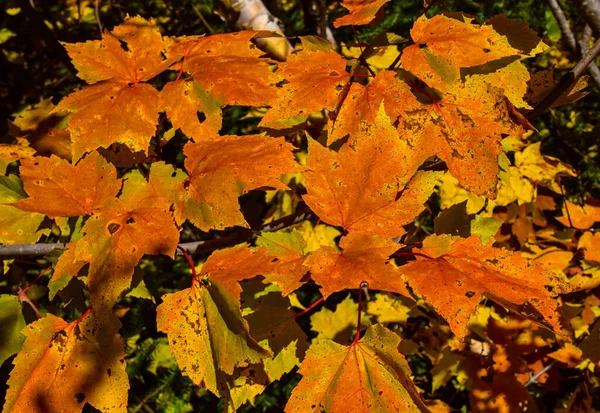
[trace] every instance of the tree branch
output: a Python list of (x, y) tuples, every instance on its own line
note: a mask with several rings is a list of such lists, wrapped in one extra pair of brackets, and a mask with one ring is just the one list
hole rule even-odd
[(597, 36), (600, 35), (600, 1), (596, 0), (575, 0), (574, 3), (581, 13), (582, 16), (587, 23), (593, 30)]
[[(308, 207), (303, 207), (298, 209), (295, 213), (287, 216), (268, 224), (264, 225), (256, 231), (249, 229), (241, 228), (225, 236), (213, 238), (209, 240), (203, 241), (188, 242), (179, 244), (180, 247), (193, 254), (200, 253), (208, 253), (219, 249), (233, 246), (243, 242), (249, 242), (260, 233), (267, 232), (273, 232), (314, 217), (314, 215)], [(45, 244), (28, 244), (0, 245), (0, 259), (8, 259), (38, 256), (43, 256), (55, 250), (59, 250), (66, 249), (66, 244), (58, 243), (49, 243)], [(184, 253), (177, 251), (178, 256)]]
[[(548, 0), (549, 6), (560, 27), (561, 32), (570, 51), (576, 56), (580, 58), (583, 54), (588, 52), (587, 43), (584, 43), (582, 38), (582, 44), (579, 45), (571, 29), (566, 16), (557, 0)], [(587, 69), (588, 74), (590, 75), (600, 92), (600, 70), (594, 62), (591, 62)]]
[(592, 48), (587, 52), (576, 66), (569, 72), (562, 76), (559, 83), (527, 116), (528, 121), (535, 120), (571, 87), (587, 68), (591, 62), (595, 59), (600, 52), (600, 40), (598, 40)]

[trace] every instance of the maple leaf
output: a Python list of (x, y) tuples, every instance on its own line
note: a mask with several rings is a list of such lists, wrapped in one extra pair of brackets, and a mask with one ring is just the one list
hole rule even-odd
[(69, 244), (69, 249), (60, 257), (53, 277), (53, 281), (66, 275), (75, 276), (80, 268), (86, 263), (90, 264), (87, 280), (91, 303), (99, 321), (103, 321), (102, 315), (111, 312), (112, 307), (122, 292), (130, 286), (134, 268), (144, 254), (156, 255), (163, 254), (173, 257), (179, 238), (179, 232), (174, 223), (170, 210), (170, 204), (155, 192), (153, 188), (137, 170), (126, 177), (120, 197), (111, 199), (105, 206), (86, 221), (81, 231), (86, 235), (74, 243)]
[(348, 134), (352, 137), (360, 131), (361, 123), (376, 124), (381, 102), (384, 102), (385, 110), (393, 124), (400, 115), (411, 111), (420, 106), (416, 98), (412, 93), (408, 84), (396, 77), (396, 72), (387, 70), (379, 73), (367, 86), (356, 83), (352, 83), (337, 116), (331, 126), (327, 142), (334, 142)]
[(556, 218), (560, 223), (568, 227), (573, 227), (582, 230), (587, 230), (596, 222), (600, 222), (600, 201), (592, 199), (582, 205), (578, 205), (566, 200), (565, 201), (562, 208), (562, 216)]
[(225, 375), (232, 375), (236, 367), (258, 362), (272, 355), (270, 351), (263, 348), (250, 336), (246, 320), (242, 318), (240, 296), (242, 290), (239, 281), (257, 276), (271, 270), (273, 266), (273, 257), (268, 256), (265, 249), (254, 250), (243, 244), (238, 246), (214, 252), (207, 260), (198, 276), (194, 277), (191, 288), (162, 296), (163, 302), (157, 309), (157, 324), (160, 331), (167, 333), (171, 348), (184, 375), (188, 376), (197, 385), (203, 385), (212, 392), (223, 397), (230, 397)]
[(98, 152), (94, 151), (74, 165), (54, 155), (48, 158), (38, 156), (21, 161), (20, 175), (23, 180), (24, 189), (30, 197), (19, 201), (11, 205), (24, 211), (35, 212), (46, 214), (51, 218), (73, 216), (89, 215), (102, 208), (112, 199), (116, 196), (121, 188), (121, 180), (117, 178), (116, 168), (107, 162)]
[(424, 209), (423, 205), (432, 193), (438, 174), (433, 172), (419, 172), (410, 180), (418, 165), (405, 141), (400, 141), (382, 107), (374, 125), (364, 124), (359, 134), (355, 136), (352, 145), (345, 145), (336, 153), (309, 139), (309, 157), (305, 174), (306, 187), (309, 194), (302, 196), (306, 203), (322, 220), (330, 224), (342, 226), (349, 231), (361, 231), (387, 238), (394, 238), (406, 233), (402, 227), (410, 222)]
[[(61, 100), (54, 112), (75, 112), (68, 118), (68, 128), (71, 133), (73, 157), (76, 161), (86, 152), (99, 148), (107, 148), (114, 143), (122, 143), (135, 151), (147, 152), (150, 140), (154, 135), (158, 124), (159, 94), (151, 85), (144, 83), (163, 71), (172, 63), (172, 59), (163, 60), (162, 53), (166, 46), (153, 20), (146, 20), (138, 16), (126, 18), (124, 23), (114, 28), (111, 34), (106, 30), (100, 40), (64, 45), (78, 72), (78, 76), (89, 84)], [(127, 51), (122, 48), (120, 41), (127, 45)]]
[(349, 14), (335, 20), (333, 24), (336, 28), (349, 25), (362, 25), (371, 23), (375, 19), (378, 12), (389, 0), (344, 0), (340, 5), (349, 10)]
[(0, 294), (0, 333), (3, 339), (0, 345), (0, 366), (7, 359), (20, 350), (26, 337), (21, 332), (26, 324), (22, 309), (21, 301), (17, 295)]
[(578, 242), (578, 249), (584, 249), (584, 259), (589, 260), (600, 262), (600, 233), (594, 233), (587, 231), (581, 237)]
[(30, 147), (22, 145), (8, 144), (0, 144), (0, 174), (4, 175), (9, 164), (15, 161), (29, 158), (35, 155), (35, 150)]
[(259, 126), (274, 128), (283, 127), (288, 123), (281, 123), (281, 119), (288, 119), (299, 116), (306, 117), (313, 113), (324, 109), (333, 110), (345, 85), (350, 79), (350, 75), (346, 70), (346, 60), (331, 48), (329, 41), (313, 37), (303, 37), (301, 40), (303, 49), (293, 54), (284, 62), (279, 65), (277, 73), (281, 73), (281, 77), (287, 81), (279, 91), (278, 98), (261, 121)]
[(279, 380), (283, 374), (287, 373), (300, 364), (309, 345), (305, 334), (296, 321), (295, 315), (290, 309), (290, 301), (279, 292), (273, 284), (266, 286), (257, 280), (248, 280), (243, 286), (242, 301), (244, 305), (244, 311), (251, 309), (252, 312), (244, 317), (248, 322), (252, 337), (258, 342), (260, 346), (273, 352), (273, 356), (262, 360), (263, 368), (270, 381)]
[[(495, 248), (490, 245), (483, 246), (478, 236), (472, 236), (466, 239), (447, 235), (431, 235), (423, 241), (423, 248), (412, 250), (417, 254), (417, 260), (400, 267), (400, 271), (406, 278), (410, 286), (428, 302), (447, 320), (453, 332), (462, 340), (468, 334), (468, 319), (474, 312), (482, 296), (486, 297), (517, 312), (524, 317), (544, 324), (561, 335), (559, 318), (556, 311), (558, 304), (556, 297), (559, 293), (569, 292), (569, 287), (557, 276), (547, 270), (543, 264), (523, 258), (520, 253)], [(520, 306), (528, 304), (534, 307), (523, 311)], [(430, 258), (422, 258), (422, 254)], [(541, 314), (541, 319), (536, 313)]]
[(44, 215), (39, 213), (22, 211), (11, 205), (26, 197), (21, 180), (15, 175), (11, 175), (5, 176), (0, 176), (0, 243), (7, 244), (14, 244), (33, 243), (37, 242), (42, 235), (49, 233), (49, 229), (37, 230), (44, 219)]
[(193, 143), (187, 143), (184, 148), (186, 173), (163, 163), (154, 164), (150, 172), (150, 183), (167, 199), (174, 204), (174, 219), (179, 225), (187, 219), (204, 232), (213, 229), (223, 229), (235, 225), (248, 227), (239, 209), (238, 197), (251, 190), (263, 187), (286, 189), (285, 185), (278, 179), (282, 174), (296, 171), (300, 169), (294, 160), (292, 145), (282, 140), (258, 135), (223, 136), (216, 140)]
[(259, 236), (256, 242), (257, 246), (266, 248), (270, 255), (278, 258), (278, 264), (275, 268), (273, 273), (264, 274), (266, 281), (276, 283), (280, 289), (283, 296), (286, 296), (304, 284), (301, 280), (307, 271), (303, 265), (305, 258), (306, 243), (301, 233), (294, 229), (292, 232), (280, 232), (264, 233)]
[(411, 34), (414, 44), (404, 49), (402, 54), (401, 61), (403, 67), (425, 82), (431, 87), (445, 92), (460, 82), (461, 78), (460, 68), (477, 66), (506, 57), (519, 55), (520, 50), (512, 47), (506, 37), (496, 32), (491, 25), (478, 25), (472, 23), (472, 18), (465, 15), (437, 15), (429, 19), (423, 15), (416, 21), (411, 30)]
[(375, 325), (369, 328), (361, 340), (346, 347), (329, 340), (318, 340), (309, 349), (299, 371), (303, 378), (293, 390), (285, 409), (286, 413), (299, 412), (363, 412), (367, 411), (380, 412), (429, 412), (420, 399), (417, 390), (409, 378), (411, 372), (407, 362), (397, 349), (400, 339), (396, 334), (380, 325)]
[(320, 291), (325, 299), (335, 292), (347, 289), (358, 289), (362, 281), (367, 282), (369, 289), (396, 292), (406, 296), (410, 296), (400, 275), (389, 262), (389, 256), (400, 248), (399, 244), (376, 236), (352, 232), (340, 240), (341, 254), (328, 246), (323, 246), (307, 258), (305, 264), (311, 271), (311, 278), (322, 287)]
[(516, 134), (524, 132), (524, 128), (511, 118), (510, 104), (502, 96), (498, 90), (477, 79), (470, 78), (463, 86), (454, 92), (445, 94), (441, 100), (437, 100), (427, 89), (421, 89), (428, 103), (399, 118), (398, 130), (415, 150), (415, 157), (418, 163), (435, 154), (445, 161), (451, 174), (457, 179), (464, 188), (477, 195), (485, 195), (492, 200), (495, 196), (496, 184), (498, 180), (498, 155), (503, 151), (500, 143), (503, 134)]
[[(86, 403), (104, 412), (126, 412), (129, 385), (124, 363), (124, 342), (114, 329), (112, 335), (104, 336), (95, 335), (93, 329), (93, 314), (88, 315), (81, 321), (77, 320), (69, 323), (51, 314), (47, 314), (44, 318), (38, 320), (26, 327), (23, 332), (27, 337), (22, 350), (13, 361), (14, 367), (9, 378), (4, 412), (41, 413), (51, 411), (80, 412)], [(114, 315), (110, 321), (113, 325), (121, 325)]]
[[(182, 57), (182, 70), (190, 74), (190, 78), (169, 83), (161, 92), (161, 100), (160, 107), (166, 109), (167, 115), (175, 128), (179, 128), (188, 136), (198, 141), (216, 138), (221, 125), (221, 108), (227, 105), (258, 106), (270, 105), (276, 100), (277, 94), (275, 84), (280, 80), (278, 75), (269, 69), (274, 63), (269, 59), (262, 57), (263, 53), (250, 41), (259, 33), (252, 30), (234, 33), (220, 34), (203, 37), (197, 36), (176, 38), (174, 44), (169, 47), (168, 53), (174, 57)], [(199, 121), (198, 112), (204, 115), (205, 120)]]
[(55, 107), (50, 97), (40, 102), (17, 116), (13, 122), (9, 121), (9, 134), (18, 138), (18, 141), (21, 145), (26, 143), (34, 149), (38, 155), (47, 156), (54, 154), (64, 159), (71, 160), (71, 150), (70, 133), (65, 129), (63, 129), (59, 126), (64, 122), (65, 118), (56, 114), (51, 113)]

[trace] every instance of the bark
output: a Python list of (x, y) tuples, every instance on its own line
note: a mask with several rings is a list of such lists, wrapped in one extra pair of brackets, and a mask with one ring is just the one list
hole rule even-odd
[[(272, 15), (261, 0), (222, 0), (221, 3), (226, 10), (225, 16), (229, 20), (233, 21), (236, 27), (240, 29), (250, 29), (260, 31), (270, 31), (284, 35), (278, 20)], [(293, 49), (288, 40), (282, 37), (280, 38), (270, 37), (257, 39), (257, 45), (263, 50), (271, 54), (275, 59), (283, 61), (289, 56)]]
[(589, 26), (590, 26), (597, 36), (600, 35), (600, 0), (574, 0), (575, 5), (579, 10), (582, 16)]

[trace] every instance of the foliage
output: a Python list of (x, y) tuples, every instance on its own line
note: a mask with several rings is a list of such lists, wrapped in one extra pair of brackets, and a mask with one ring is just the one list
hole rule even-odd
[[(33, 106), (20, 86), (10, 98), (12, 114), (0, 152), (0, 245), (66, 243), (65, 251), (52, 251), (35, 262), (6, 258), (0, 298), (0, 359), (7, 386), (3, 412), (88, 411), (329, 411), (418, 412), (543, 410), (543, 405), (572, 412), (598, 410), (598, 364), (600, 260), (597, 227), (600, 217), (596, 148), (568, 138), (562, 142), (575, 156), (561, 156), (549, 145), (561, 137), (593, 135), (592, 119), (582, 120), (598, 107), (587, 100), (586, 78), (581, 79), (539, 120), (526, 117), (555, 86), (556, 46), (551, 23), (539, 10), (512, 9), (507, 15), (490, 16), (495, 7), (452, 2), (477, 15), (443, 12), (442, 1), (421, 13), (401, 2), (349, 0), (330, 10), (343, 45), (340, 53), (326, 40), (311, 34), (293, 39), (294, 52), (283, 62), (258, 47), (275, 34), (248, 30), (230, 33), (213, 15), (213, 3), (189, 3), (208, 33), (197, 32), (177, 2), (130, 2), (131, 15), (119, 16), (112, 6), (70, 1), (48, 9), (56, 19), (43, 26), (67, 41), (54, 45), (65, 57), (62, 65), (39, 72), (57, 99), (38, 89)], [(4, 56), (18, 66), (19, 56), (37, 66), (36, 53), (23, 49), (6, 29)], [(291, 28), (298, 6), (282, 0), (273, 11)], [(36, 9), (7, 7), (4, 16), (38, 16)], [(548, 28), (544, 40), (516, 16)], [(102, 22), (110, 27), (94, 39), (89, 33)], [(62, 74), (69, 86), (56, 86)]]

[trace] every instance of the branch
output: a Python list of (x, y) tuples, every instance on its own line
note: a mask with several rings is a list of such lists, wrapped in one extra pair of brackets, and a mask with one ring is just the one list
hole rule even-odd
[[(585, 35), (582, 39), (582, 45), (578, 44), (567, 20), (567, 18), (557, 0), (548, 0), (549, 5), (551, 10), (559, 25), (562, 34), (568, 47), (573, 55), (580, 57), (584, 54), (588, 52), (587, 42), (585, 42)], [(587, 69), (588, 74), (590, 75), (600, 92), (600, 70), (594, 62), (591, 62)], [(591, 26), (587, 25), (588, 29)]]
[(589, 65), (597, 56), (600, 52), (600, 40), (598, 40), (591, 49), (587, 52), (576, 66), (569, 72), (562, 76), (559, 83), (527, 116), (528, 121), (535, 120), (570, 88), (583, 73)]
[[(249, 28), (258, 31), (269, 31), (284, 34), (279, 25), (279, 21), (272, 15), (261, 0), (222, 0), (221, 3), (231, 11), (238, 13), (235, 23), (236, 28), (245, 29)], [(257, 39), (257, 45), (262, 49), (268, 52), (277, 59), (282, 61), (286, 59), (292, 51), (293, 48), (286, 38), (282, 37), (278, 38), (273, 37), (269, 38), (261, 38)]]
[(600, 34), (600, 1), (596, 0), (575, 0), (574, 3), (581, 13), (582, 16), (587, 23), (593, 30), (597, 36)]
[[(249, 242), (260, 233), (267, 232), (273, 232), (285, 228), (302, 221), (312, 218), (314, 215), (308, 207), (299, 208), (295, 213), (268, 224), (264, 225), (256, 231), (249, 229), (241, 228), (225, 236), (213, 238), (209, 240), (182, 243), (177, 246), (192, 254), (201, 253), (208, 253), (219, 249), (233, 246), (243, 242)], [(37, 256), (43, 256), (55, 250), (59, 250), (66, 249), (66, 244), (60, 243), (49, 243), (45, 244), (28, 244), (0, 245), (0, 259), (8, 259)], [(183, 255), (181, 251), (177, 251), (177, 255)]]

